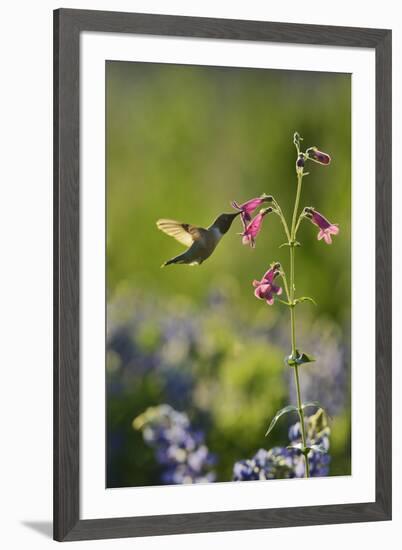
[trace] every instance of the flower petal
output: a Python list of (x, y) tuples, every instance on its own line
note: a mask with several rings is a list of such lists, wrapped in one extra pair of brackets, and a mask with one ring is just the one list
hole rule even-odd
[(274, 280), (276, 273), (276, 272), (271, 266), (270, 268), (264, 275), (262, 280), (267, 282), (268, 283), (272, 283), (273, 279)]
[(251, 213), (264, 202), (264, 199), (260, 198), (253, 198), (255, 199), (251, 199), (243, 204), (241, 207), (243, 211), (250, 214)]
[(248, 226), (246, 231), (253, 237), (257, 236), (261, 228), (263, 218), (263, 214), (258, 214), (250, 223)]
[(282, 289), (283, 288), (275, 285), (272, 285), (272, 291), (279, 296), (280, 295), (281, 295), (283, 291)]
[(271, 297), (273, 292), (272, 286), (269, 284), (262, 284), (255, 290), (255, 294), (259, 296), (258, 297), (262, 299)]
[(326, 229), (331, 226), (331, 223), (320, 213), (314, 210), (312, 214), (312, 216), (311, 221), (317, 226), (321, 229)]
[(240, 215), (244, 232), (246, 229), (248, 224), (249, 224), (251, 220), (251, 216), (248, 214), (242, 211)]
[(260, 286), (256, 288), (254, 292), (255, 297), (259, 299), (264, 299), (264, 295), (261, 289), (261, 286)]

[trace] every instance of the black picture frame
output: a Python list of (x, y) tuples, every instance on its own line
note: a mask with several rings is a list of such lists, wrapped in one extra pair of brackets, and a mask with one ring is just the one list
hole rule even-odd
[[(54, 540), (64, 541), (236, 530), (390, 520), (392, 496), (391, 379), (391, 189), (391, 31), (382, 29), (341, 27), (239, 20), (62, 9), (54, 11)], [(79, 354), (80, 266), (79, 257), (80, 223), (79, 135), (80, 130), (79, 93), (79, 76), (80, 34), (84, 31), (273, 42), (374, 49), (376, 61), (376, 366), (376, 501), (363, 503), (150, 516), (91, 519), (80, 520), (79, 402)]]

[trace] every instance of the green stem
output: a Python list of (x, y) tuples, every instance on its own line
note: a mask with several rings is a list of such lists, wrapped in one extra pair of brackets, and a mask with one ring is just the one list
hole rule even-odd
[(290, 303), (290, 296), (289, 289), (285, 272), (282, 269), (280, 274), (282, 278), (285, 288), (285, 290), (288, 302)]
[(305, 218), (304, 212), (302, 212), (299, 217), (295, 228), (295, 237), (296, 239), (297, 232), (302, 220)]
[(274, 198), (274, 211), (279, 217), (281, 221), (285, 231), (288, 241), (290, 241), (290, 234), (286, 220), (280, 207)]
[[(293, 213), (291, 230), (290, 251), (290, 299), (291, 335), (292, 357), (296, 359), (296, 348), (295, 321), (295, 306), (294, 302), (295, 296), (295, 240), (297, 228), (296, 222), (300, 199), (303, 174), (298, 174), (297, 189), (295, 204)], [(293, 367), (294, 368), (295, 382), (297, 397), (297, 407), (300, 420), (303, 450), (306, 448), (306, 438), (304, 416), (302, 405), (300, 386), (298, 367), (296, 363)], [(305, 463), (305, 477), (309, 478), (309, 466), (307, 453), (303, 452)]]
[[(301, 427), (301, 431), (303, 447), (305, 450), (306, 446), (306, 437), (305, 430), (304, 415), (302, 407), (301, 395), (300, 388), (298, 368), (297, 363), (294, 367), (296, 388), (297, 394), (297, 405), (300, 419)], [(305, 469), (305, 476), (307, 479), (310, 475), (309, 468), (308, 453), (304, 451)], [(293, 309), (294, 312), (294, 308)]]
[(291, 234), (291, 238), (293, 242), (295, 240), (296, 226), (296, 222), (299, 205), (301, 193), (302, 182), (303, 174), (299, 173), (297, 177), (298, 181), (297, 186), (297, 190), (296, 197), (293, 214), (292, 219)]

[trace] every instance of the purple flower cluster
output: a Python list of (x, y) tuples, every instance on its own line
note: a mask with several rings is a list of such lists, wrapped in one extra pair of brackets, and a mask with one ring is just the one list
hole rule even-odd
[[(194, 373), (200, 351), (200, 319), (194, 319), (190, 312), (173, 310), (168, 306), (161, 312), (160, 303), (150, 300), (146, 303), (141, 298), (131, 297), (125, 304), (123, 298), (114, 301), (108, 310), (107, 361), (107, 383), (108, 395), (117, 397), (132, 393), (133, 387), (138, 387), (147, 379), (157, 380), (164, 395), (159, 402), (167, 401), (173, 406), (179, 409), (191, 407), (192, 391), (195, 384)], [(125, 313), (125, 308), (129, 308), (129, 314)]]
[[(256, 239), (262, 229), (262, 225), (265, 215), (271, 212), (275, 212), (281, 217), (286, 229), (288, 240), (290, 240), (291, 236), (284, 221), (282, 212), (278, 204), (272, 196), (265, 193), (259, 197), (252, 198), (241, 204), (236, 201), (231, 202), (232, 207), (239, 212), (243, 227), (243, 231), (241, 234), (243, 244), (248, 245), (254, 248), (256, 243)], [(305, 174), (304, 169), (306, 161), (310, 160), (322, 165), (329, 165), (331, 162), (331, 156), (320, 150), (315, 146), (308, 148), (305, 153), (300, 152), (300, 142), (302, 139), (296, 131), (294, 137), (294, 143), (297, 149), (298, 154), (296, 162), (296, 170), (298, 177), (302, 178)], [(333, 224), (319, 212), (311, 207), (305, 209), (303, 217), (308, 219), (319, 228), (318, 240), (323, 240), (328, 245), (332, 244), (332, 235), (336, 235), (340, 232), (338, 224)], [(253, 212), (265, 202), (272, 203), (272, 207), (264, 208), (252, 219)]]
[(242, 239), (243, 245), (250, 245), (253, 249), (255, 246), (255, 242), (257, 235), (261, 232), (262, 224), (265, 215), (273, 211), (272, 207), (261, 209), (259, 213), (252, 219), (252, 213), (265, 202), (272, 202), (273, 198), (269, 195), (263, 194), (261, 197), (253, 198), (244, 203), (239, 205), (237, 201), (232, 201), (231, 206), (240, 212), (240, 216), (243, 226)]
[(214, 482), (216, 474), (211, 470), (216, 458), (210, 453), (204, 442), (203, 432), (192, 429), (188, 416), (184, 413), (180, 412), (165, 404), (155, 407), (151, 407), (133, 420), (133, 428), (142, 430), (144, 441), (155, 450), (155, 455), (158, 463), (164, 467), (161, 481), (166, 484), (185, 484)]
[(292, 478), (295, 477), (293, 467), (293, 460), (292, 453), (285, 448), (275, 447), (267, 451), (264, 449), (259, 449), (255, 455), (251, 459), (241, 460), (235, 463), (233, 470), (233, 481), (250, 481), (274, 479)]
[[(245, 481), (294, 478), (303, 478), (305, 467), (303, 455), (297, 448), (301, 443), (300, 421), (289, 428), (289, 437), (290, 443), (288, 447), (274, 447), (270, 450), (260, 449), (252, 458), (236, 462), (233, 469), (233, 481)], [(323, 477), (329, 474), (330, 457), (329, 452), (329, 444), (330, 429), (327, 423), (324, 411), (320, 408), (316, 413), (306, 419), (307, 433), (307, 446), (313, 445), (322, 450), (310, 450), (308, 457), (311, 477)]]
[(260, 281), (254, 280), (252, 284), (255, 289), (254, 293), (255, 297), (259, 299), (266, 300), (268, 305), (273, 305), (274, 301), (274, 295), (282, 295), (282, 288), (274, 284), (274, 279), (279, 275), (280, 271), (280, 263), (273, 263)]
[[(313, 445), (321, 448), (323, 452), (316, 450), (311, 450), (308, 456), (310, 475), (312, 477), (326, 477), (329, 473), (330, 456), (328, 453), (330, 444), (329, 442), (330, 428), (327, 426), (319, 431), (311, 425), (312, 417), (307, 419), (307, 446)], [(304, 471), (305, 467), (304, 460), (301, 453), (292, 449), (290, 452), (293, 453), (293, 466), (295, 477), (304, 477)], [(289, 428), (289, 438), (291, 446), (295, 446), (300, 445), (302, 440), (300, 428), (300, 421)]]

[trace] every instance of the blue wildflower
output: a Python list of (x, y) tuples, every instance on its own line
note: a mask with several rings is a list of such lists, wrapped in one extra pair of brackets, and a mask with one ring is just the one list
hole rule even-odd
[[(304, 477), (304, 459), (299, 450), (290, 448), (301, 443), (300, 421), (289, 428), (290, 447), (274, 447), (269, 450), (261, 449), (250, 459), (241, 460), (235, 463), (233, 470), (233, 481), (245, 481)], [(330, 454), (328, 454), (330, 429), (324, 411), (320, 409), (313, 415), (306, 418), (307, 436), (307, 446), (315, 446), (323, 451), (311, 450), (308, 456), (311, 477), (320, 477), (329, 475)]]
[(209, 451), (204, 442), (203, 432), (194, 430), (191, 426), (188, 416), (184, 413), (177, 411), (167, 404), (151, 407), (133, 420), (133, 428), (142, 430), (144, 441), (154, 449), (156, 459), (160, 465), (165, 466), (162, 476), (162, 482), (166, 484), (210, 483), (215, 480), (215, 474), (211, 469), (215, 461), (215, 457)]
[(235, 463), (233, 470), (233, 481), (245, 481), (289, 478), (294, 477), (292, 459), (292, 453), (285, 448), (275, 447), (268, 451), (264, 449), (259, 449), (252, 459), (242, 460)]
[[(320, 450), (311, 449), (308, 456), (310, 473), (310, 477), (321, 477), (329, 475), (330, 456), (328, 453), (330, 445), (329, 437), (330, 431), (325, 413), (322, 409), (318, 409), (316, 413), (306, 419), (307, 437), (307, 447), (313, 446)], [(289, 437), (291, 445), (298, 445), (302, 442), (300, 422), (298, 422), (289, 428)], [(304, 477), (304, 459), (300, 453), (294, 456), (294, 466), (296, 477)]]

